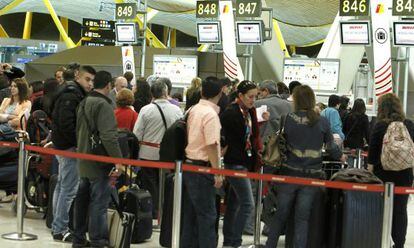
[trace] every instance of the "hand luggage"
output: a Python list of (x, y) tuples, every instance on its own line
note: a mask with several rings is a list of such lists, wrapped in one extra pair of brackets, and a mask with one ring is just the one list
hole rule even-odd
[(118, 203), (115, 199), (111, 193), (112, 202), (114, 203), (116, 210), (108, 209), (108, 214), (109, 238), (109, 247), (114, 248), (130, 248), (131, 241), (135, 220), (135, 215), (130, 213), (122, 212), (120, 207)]
[[(381, 247), (382, 220), (383, 210), (383, 193), (346, 190), (330, 190), (329, 198), (329, 221), (328, 248), (334, 248), (338, 247), (345, 248), (372, 248)], [(374, 183), (382, 182), (378, 178), (364, 170), (358, 169), (349, 169), (337, 173), (333, 178), (340, 179), (340, 181)]]
[(131, 242), (135, 244), (136, 243), (140, 243), (146, 240), (151, 238), (152, 234), (152, 198), (150, 194), (147, 190), (141, 189), (136, 185), (131, 185), (127, 190), (121, 193), (119, 197), (121, 202), (120, 206), (124, 211), (135, 215), (135, 221), (133, 233)]
[(165, 247), (171, 247), (172, 237), (172, 228), (173, 210), (174, 188), (174, 174), (168, 174), (170, 175), (166, 175), (165, 182), (164, 192), (163, 213), (162, 217), (160, 235), (159, 240), (160, 246)]

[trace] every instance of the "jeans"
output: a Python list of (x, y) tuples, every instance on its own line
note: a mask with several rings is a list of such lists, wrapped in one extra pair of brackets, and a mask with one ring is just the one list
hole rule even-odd
[(276, 247), (280, 236), (284, 232), (288, 217), (290, 216), (290, 212), (293, 207), (295, 212), (294, 219), (294, 239), (293, 243), (295, 248), (303, 248), (307, 247), (307, 239), (309, 224), (309, 220), (313, 203), (315, 196), (320, 189), (316, 187), (303, 186), (299, 185), (281, 184), (277, 184), (275, 189), (276, 193), (276, 199), (278, 204), (278, 208), (270, 224), (268, 237), (265, 248), (272, 248)]
[[(60, 156), (56, 156), (59, 163), (59, 169), (57, 182), (53, 197), (53, 211), (52, 234), (58, 234), (66, 232), (70, 229), (68, 227), (69, 219), (69, 212), (73, 201), (76, 195), (78, 189), (79, 181), (79, 174), (76, 159), (68, 158)], [(66, 151), (75, 151), (75, 148), (71, 148)]]
[(216, 211), (216, 197), (215, 199), (216, 192), (214, 185), (214, 175), (209, 175), (184, 172), (183, 175), (183, 185), (182, 226), (181, 240), (180, 247), (185, 248), (212, 248), (216, 247), (216, 238), (215, 225), (217, 212)]
[[(223, 230), (224, 239), (223, 246), (228, 246), (237, 247), (241, 246), (242, 242), (242, 236), (243, 230), (249, 217), (254, 208), (254, 202), (251, 184), (249, 179), (245, 178), (227, 177), (226, 179), (230, 186), (227, 198), (227, 203), (226, 212), (224, 217)], [(226, 170), (227, 169), (244, 171), (248, 170), (244, 166), (238, 165), (225, 165)]]
[(406, 237), (408, 221), (407, 213), (408, 195), (395, 195), (394, 198), (393, 219), (392, 224), (392, 238), (395, 245), (394, 247), (397, 248), (404, 248)]
[[(86, 241), (86, 233), (88, 230), (90, 242), (92, 247), (103, 247), (108, 245), (109, 233), (107, 219), (107, 211), (110, 199), (111, 199), (111, 188), (109, 184), (109, 177), (89, 179), (87, 178), (81, 178), (78, 193), (75, 200), (74, 211), (74, 237), (73, 244), (84, 244)], [(89, 213), (89, 223), (88, 220), (88, 211)]]
[(244, 232), (253, 233), (254, 233), (255, 227), (256, 215), (255, 217), (256, 212), (257, 196), (258, 185), (258, 181), (256, 180), (250, 180), (253, 195), (254, 203), (254, 207), (253, 207), (249, 217), (246, 222), (246, 224), (244, 228)]

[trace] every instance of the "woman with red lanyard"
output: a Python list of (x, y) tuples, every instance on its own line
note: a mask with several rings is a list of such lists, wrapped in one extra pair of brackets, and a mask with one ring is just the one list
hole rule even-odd
[[(256, 85), (250, 81), (242, 81), (237, 88), (237, 97), (235, 102), (229, 106), (221, 115), (221, 122), (224, 139), (224, 165), (226, 169), (245, 171), (256, 171), (260, 163), (259, 151), (261, 150), (261, 145), (258, 122), (254, 105), (258, 91)], [(223, 247), (239, 247), (242, 243), (242, 233), (245, 225), (254, 207), (254, 200), (250, 180), (246, 178), (226, 177), (227, 181), (230, 185), (227, 197), (227, 205), (224, 220), (223, 232), (224, 238)], [(268, 119), (267, 113), (264, 118)]]

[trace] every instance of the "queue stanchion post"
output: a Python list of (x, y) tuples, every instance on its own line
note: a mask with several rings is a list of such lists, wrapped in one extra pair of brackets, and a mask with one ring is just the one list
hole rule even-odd
[(387, 248), (391, 247), (391, 235), (392, 225), (393, 215), (394, 193), (394, 183), (390, 182), (386, 182), (385, 184), (384, 193), (384, 208), (383, 219), (382, 234), (382, 238), (381, 247), (383, 248)]
[[(261, 227), (261, 222), (262, 202), (263, 186), (263, 182), (262, 180), (258, 180), (258, 185), (257, 189), (256, 202), (255, 221), (254, 238), (254, 246), (256, 247), (260, 247)], [(264, 169), (265, 168), (261, 167), (260, 172), (261, 175), (263, 175), (264, 171)]]
[(362, 159), (362, 151), (361, 149), (357, 149), (356, 153), (357, 159), (357, 168), (361, 169), (363, 168)]
[(182, 168), (182, 161), (176, 161), (175, 166), (174, 192), (173, 203), (173, 212), (172, 233), (172, 248), (179, 248), (180, 246), (180, 236), (181, 216), (181, 212), (182, 190), (183, 173)]
[(18, 132), (19, 151), (18, 170), (18, 181), (17, 204), (17, 232), (3, 234), (1, 238), (12, 240), (21, 241), (36, 240), (37, 236), (33, 234), (23, 233), (24, 226), (24, 211), (25, 197), (24, 184), (26, 171), (27, 161), (28, 159), (27, 152), (25, 149), (25, 141), (27, 137), (27, 132)]

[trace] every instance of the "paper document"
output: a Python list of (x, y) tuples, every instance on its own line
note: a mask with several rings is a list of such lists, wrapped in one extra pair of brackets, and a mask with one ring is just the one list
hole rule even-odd
[(267, 105), (263, 105), (257, 108), (256, 109), (257, 118), (258, 122), (262, 122), (266, 120), (263, 119), (263, 113), (267, 112)]

